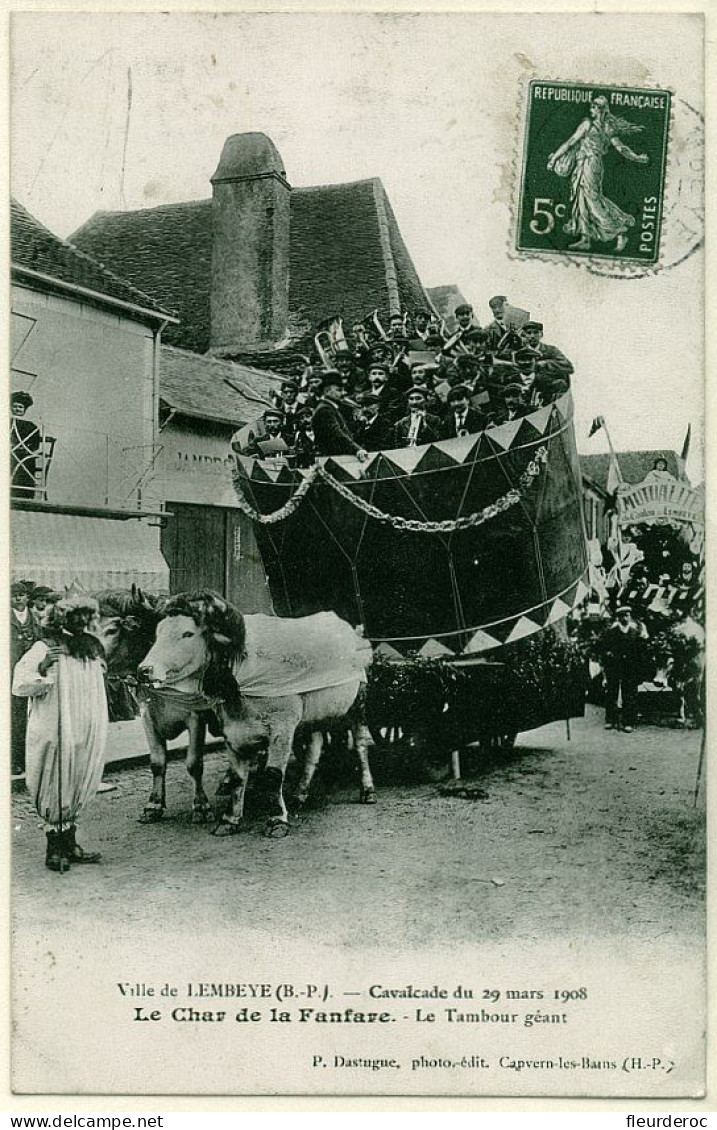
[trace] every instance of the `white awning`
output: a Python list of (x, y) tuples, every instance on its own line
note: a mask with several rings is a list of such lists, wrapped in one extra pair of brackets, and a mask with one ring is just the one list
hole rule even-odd
[(169, 569), (160, 549), (160, 529), (137, 519), (122, 520), (20, 510), (11, 513), (12, 579), (28, 579), (61, 591), (74, 583), (85, 590), (92, 591), (108, 588), (128, 588), (133, 582), (150, 593), (169, 593)]

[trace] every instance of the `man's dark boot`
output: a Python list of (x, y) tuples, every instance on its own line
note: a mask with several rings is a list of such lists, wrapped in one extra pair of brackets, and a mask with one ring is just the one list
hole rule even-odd
[(91, 853), (84, 850), (76, 841), (76, 827), (72, 826), (64, 831), (63, 835), (64, 847), (65, 853), (71, 863), (84, 864), (92, 864), (99, 863), (101, 859), (101, 853), (97, 852)]
[(70, 863), (64, 843), (64, 832), (62, 837), (59, 832), (51, 831), (47, 831), (47, 846), (45, 863), (47, 868), (54, 871), (62, 873), (70, 870)]

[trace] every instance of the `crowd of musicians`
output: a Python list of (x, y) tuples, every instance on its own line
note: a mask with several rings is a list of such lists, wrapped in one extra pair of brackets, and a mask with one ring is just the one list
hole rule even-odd
[(557, 347), (543, 341), (543, 323), (520, 319), (503, 295), (490, 299), (491, 320), (482, 328), (470, 304), (459, 305), (455, 311), (456, 328), (450, 332), (432, 310), (393, 315), (386, 329), (375, 314), (353, 325), (346, 336), (339, 318), (315, 337), (318, 363), (307, 365), (301, 377), (284, 379), (275, 402), (249, 432), (245, 429), (232, 438), (233, 450), (258, 458), (284, 455), (299, 466), (309, 465), (317, 456), (353, 454), (362, 459), (371, 451), (418, 445), (475, 433), (527, 414), (554, 401), (569, 389), (573, 365)]

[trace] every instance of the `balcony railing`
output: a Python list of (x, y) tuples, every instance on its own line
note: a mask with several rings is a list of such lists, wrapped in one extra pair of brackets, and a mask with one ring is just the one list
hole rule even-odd
[(50, 436), (43, 427), (23, 417), (13, 418), (11, 424), (11, 500), (18, 501), (130, 511), (161, 511), (165, 508), (156, 482), (155, 465), (162, 445), (129, 445), (125, 438), (91, 430), (63, 428), (60, 436)]

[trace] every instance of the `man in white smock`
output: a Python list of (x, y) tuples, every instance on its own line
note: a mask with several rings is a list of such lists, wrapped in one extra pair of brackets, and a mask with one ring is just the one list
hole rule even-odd
[(40, 817), (44, 820), (47, 837), (46, 867), (63, 873), (72, 863), (97, 863), (100, 854), (85, 852), (76, 841), (76, 823), (83, 810), (94, 797), (102, 778), (108, 727), (108, 714), (104, 678), (104, 652), (99, 639), (88, 630), (99, 611), (97, 601), (86, 595), (74, 595), (57, 602), (44, 639), (37, 641), (16, 664), (13, 675), (12, 694), (29, 699), (26, 745), (26, 784)]

